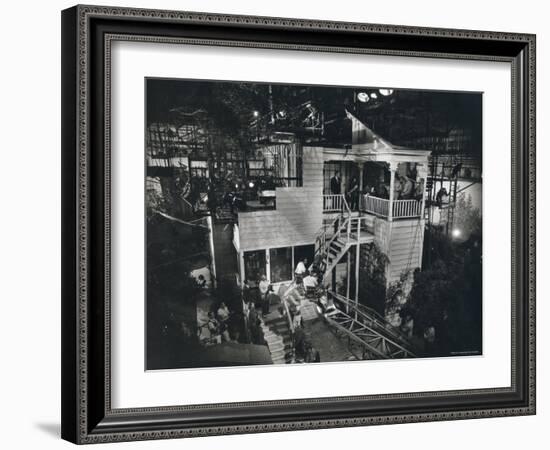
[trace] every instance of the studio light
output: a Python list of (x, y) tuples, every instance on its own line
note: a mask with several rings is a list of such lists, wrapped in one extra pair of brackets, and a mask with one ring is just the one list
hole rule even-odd
[(365, 103), (369, 101), (370, 99), (369, 95), (367, 93), (363, 92), (359, 92), (357, 95), (357, 99), (361, 102)]
[(384, 96), (389, 96), (393, 94), (394, 90), (392, 89), (379, 89), (379, 93)]

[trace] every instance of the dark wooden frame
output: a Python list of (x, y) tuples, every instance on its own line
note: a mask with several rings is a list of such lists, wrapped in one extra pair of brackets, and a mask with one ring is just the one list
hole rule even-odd
[[(240, 16), (88, 6), (76, 6), (62, 12), (62, 382), (62, 437), (76, 443), (86, 443), (364, 425), (535, 414), (535, 35), (522, 34)], [(462, 59), (506, 61), (512, 64), (512, 343), (512, 386), (503, 388), (405, 394), (322, 398), (228, 404), (165, 407), (124, 410), (112, 409), (110, 399), (110, 196), (110, 102), (110, 43), (116, 39), (153, 42), (182, 42), (199, 44)]]

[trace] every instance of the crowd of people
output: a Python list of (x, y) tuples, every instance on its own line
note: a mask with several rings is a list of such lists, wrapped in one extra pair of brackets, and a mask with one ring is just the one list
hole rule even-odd
[[(285, 315), (288, 310), (294, 331), (294, 348), (295, 362), (320, 362), (320, 356), (318, 352), (304, 333), (303, 322), (301, 312), (301, 301), (288, 296), (283, 300), (274, 291), (273, 285), (269, 281), (265, 275), (261, 275), (256, 283), (257, 289), (251, 288), (248, 280), (244, 280), (242, 284), (243, 310), (247, 338), (247, 342), (260, 345), (265, 343), (261, 327), (262, 320), (267, 320), (275, 305), (280, 315)], [(324, 289), (320, 283), (319, 273), (315, 264), (308, 265), (308, 259), (304, 257), (298, 262), (294, 272), (294, 285), (288, 288), (304, 289), (306, 296), (312, 299), (323, 296)], [(286, 302), (286, 310), (282, 301)]]
[(229, 309), (223, 300), (217, 307), (213, 307), (208, 313), (208, 321), (200, 327), (208, 329), (208, 337), (203, 339), (204, 343), (209, 344), (220, 344), (223, 342), (234, 342), (230, 335), (229, 328), (230, 320), (234, 314)]

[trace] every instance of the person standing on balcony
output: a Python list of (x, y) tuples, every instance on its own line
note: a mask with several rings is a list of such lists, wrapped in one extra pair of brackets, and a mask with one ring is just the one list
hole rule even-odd
[(356, 177), (353, 177), (349, 185), (348, 194), (348, 195), (350, 202), (350, 208), (352, 211), (360, 209), (359, 208), (359, 185)]
[(330, 180), (330, 190), (332, 195), (340, 195), (341, 193), (341, 180), (339, 171), (335, 171), (333, 176)]
[[(330, 191), (332, 195), (341, 195), (341, 180), (339, 171), (335, 171), (333, 176), (330, 180)], [(339, 197), (331, 197), (331, 204), (329, 205), (331, 209), (338, 209), (342, 206), (339, 203)]]
[(399, 200), (401, 197), (403, 189), (402, 183), (402, 179), (398, 173), (395, 173), (394, 185), (393, 194), (393, 200)]
[(402, 191), (401, 195), (403, 199), (411, 199), (413, 196), (414, 185), (412, 181), (409, 177), (406, 176), (402, 178), (404, 181), (402, 185)]

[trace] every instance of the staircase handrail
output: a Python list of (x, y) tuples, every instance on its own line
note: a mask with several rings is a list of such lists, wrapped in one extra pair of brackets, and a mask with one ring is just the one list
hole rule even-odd
[(287, 301), (288, 293), (295, 289), (297, 285), (296, 284), (295, 280), (293, 280), (285, 291), (283, 295), (282, 294), (281, 299), (287, 319), (291, 336), (295, 335), (294, 334), (294, 325), (291, 316)]

